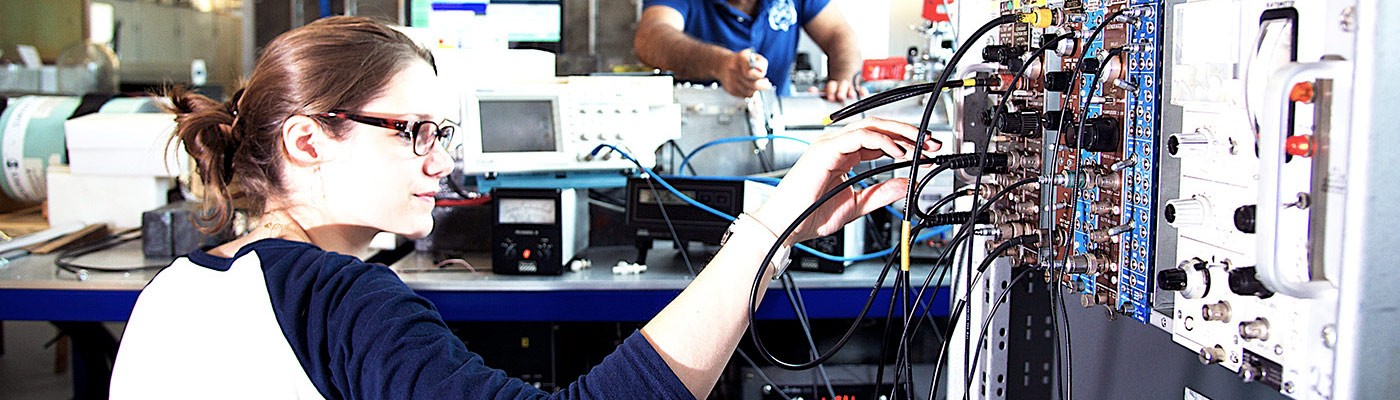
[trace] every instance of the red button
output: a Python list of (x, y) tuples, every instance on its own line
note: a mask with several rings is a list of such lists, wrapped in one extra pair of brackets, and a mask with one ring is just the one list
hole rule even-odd
[(531, 254), (531, 250), (527, 249), (524, 249), (522, 255), (523, 253), (523, 258), (528, 259), (530, 258)]
[(1294, 156), (1309, 157), (1311, 156), (1311, 152), (1310, 135), (1298, 135), (1287, 138), (1285, 142), (1285, 149), (1286, 153)]
[(1299, 82), (1294, 85), (1290, 91), (1289, 96), (1291, 101), (1304, 103), (1310, 103), (1313, 101), (1314, 93), (1314, 89), (1311, 82)]

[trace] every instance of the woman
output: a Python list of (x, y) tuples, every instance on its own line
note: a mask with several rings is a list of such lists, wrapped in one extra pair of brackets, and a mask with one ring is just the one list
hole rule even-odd
[[(456, 103), (439, 86), (431, 55), (391, 28), (364, 18), (330, 17), (283, 34), (268, 45), (245, 88), (226, 104), (177, 90), (171, 96), (178, 115), (175, 136), (195, 160), (207, 207), (202, 229), (218, 230), (229, 226), (235, 197), (259, 221), (242, 237), (209, 250), (193, 252), (161, 272), (141, 293), (124, 333), (112, 380), (112, 398), (209, 397), (270, 398), (535, 398), (547, 394), (482, 364), (448, 329), (430, 303), (415, 294), (386, 267), (355, 259), (379, 231), (420, 238), (432, 230), (433, 197), (454, 164), (445, 150), (452, 128), (441, 120), (445, 107)], [(783, 228), (808, 204), (859, 161), (888, 155), (902, 159), (913, 147), (914, 127), (889, 121), (867, 120), (815, 141), (768, 203), (731, 226), (732, 237), (703, 272), (669, 305), (588, 374), (553, 396), (573, 398), (703, 398), (708, 395), (746, 326), (747, 293), (757, 265)], [(796, 234), (795, 241), (833, 232), (845, 222), (900, 198), (908, 187), (904, 180), (894, 180), (836, 200)]]

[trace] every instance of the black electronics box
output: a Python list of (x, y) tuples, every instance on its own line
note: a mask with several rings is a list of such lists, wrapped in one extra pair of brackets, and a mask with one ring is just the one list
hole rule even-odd
[(176, 202), (142, 213), (142, 246), (144, 255), (148, 257), (179, 257), (198, 249), (203, 245), (217, 245), (233, 238), (230, 229), (215, 235), (203, 234), (196, 225), (194, 219), (200, 211), (201, 204), (193, 202)]
[(583, 220), (579, 221), (576, 213), (579, 208), (578, 190), (542, 189), (502, 189), (493, 190), (492, 210), (493, 220), (491, 233), (493, 272), (500, 274), (524, 274), (557, 275), (564, 273), (564, 265), (572, 258), (579, 228), (587, 228), (586, 207)]
[[(791, 262), (788, 266), (788, 270), (836, 273), (843, 273), (845, 268), (845, 262), (828, 260), (798, 249), (793, 249), (790, 254)], [(844, 229), (830, 235), (808, 240), (801, 243), (815, 250), (832, 255), (843, 255), (845, 247)]]
[[(688, 203), (656, 182), (648, 182), (648, 178), (628, 178), (627, 191), (626, 224), (638, 229), (638, 238), (663, 239), (673, 239), (662, 212), (662, 206), (678, 235), (686, 241), (718, 244), (731, 222)], [(673, 177), (667, 177), (666, 181), (682, 193), (700, 203), (732, 216), (743, 214), (744, 181), (727, 181)]]

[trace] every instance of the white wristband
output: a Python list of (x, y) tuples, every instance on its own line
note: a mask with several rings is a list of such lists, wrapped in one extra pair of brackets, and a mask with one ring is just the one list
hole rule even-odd
[[(725, 245), (733, 234), (743, 225), (755, 225), (749, 229), (759, 229), (769, 232), (776, 240), (778, 235), (761, 222), (748, 213), (742, 214), (733, 222), (725, 233), (721, 241), (721, 246)], [(774, 272), (773, 279), (777, 279), (785, 270), (790, 263), (790, 257), (792, 246), (785, 245), (781, 245), (771, 261), (770, 264)]]

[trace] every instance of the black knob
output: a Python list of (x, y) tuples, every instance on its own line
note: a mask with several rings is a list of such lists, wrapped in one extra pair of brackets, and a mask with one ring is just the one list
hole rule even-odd
[(1256, 296), (1262, 298), (1267, 298), (1272, 296), (1273, 292), (1266, 288), (1264, 284), (1257, 278), (1255, 267), (1243, 267), (1229, 271), (1228, 282), (1230, 289), (1234, 294), (1245, 296)]
[(1013, 50), (1009, 45), (987, 45), (982, 50), (982, 57), (984, 62), (999, 62), (1008, 54)]
[(982, 55), (984, 61), (999, 63), (1011, 70), (1019, 70), (1024, 62), (1020, 59), (1020, 55), (1026, 51), (1024, 48), (1006, 45), (990, 45), (983, 48)]
[(1040, 116), (1038, 112), (1032, 111), (1006, 113), (997, 125), (1000, 132), (1012, 135), (1025, 136), (1036, 134), (1040, 126)]
[(1112, 117), (1103, 116), (1086, 119), (1081, 129), (1077, 127), (1067, 127), (1065, 132), (1061, 132), (1062, 144), (1074, 148), (1080, 148), (1094, 152), (1110, 152), (1118, 150), (1121, 132), (1118, 120)]
[(1065, 124), (1067, 128), (1073, 126), (1073, 115), (1062, 110), (1046, 111), (1042, 117), (1042, 126), (1052, 129), (1059, 129), (1060, 127), (1062, 118), (1070, 118)]
[(1057, 71), (1053, 72), (1046, 72), (1044, 80), (1044, 86), (1047, 91), (1059, 92), (1063, 92), (1069, 89), (1071, 85), (1071, 80), (1072, 72), (1068, 71)]
[(1188, 279), (1188, 272), (1179, 268), (1175, 268), (1159, 271), (1157, 275), (1157, 279), (1158, 287), (1163, 290), (1174, 291), (1179, 291), (1187, 289)]
[(1255, 233), (1255, 225), (1257, 205), (1247, 205), (1239, 207), (1235, 210), (1233, 219), (1235, 227), (1241, 232), (1251, 234)]
[(1101, 66), (1101, 62), (1096, 58), (1091, 57), (1082, 59), (1082, 73), (1087, 74), (1097, 74), (1099, 71)]

